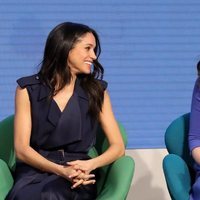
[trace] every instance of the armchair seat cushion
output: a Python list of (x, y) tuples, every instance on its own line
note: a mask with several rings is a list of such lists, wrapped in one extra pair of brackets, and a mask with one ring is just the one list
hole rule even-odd
[(163, 168), (167, 184), (168, 188), (170, 192), (171, 197), (176, 200), (189, 200), (189, 193), (191, 189), (191, 178), (189, 170), (187, 165), (183, 159), (181, 157), (174, 154), (170, 154), (166, 156), (163, 161)]

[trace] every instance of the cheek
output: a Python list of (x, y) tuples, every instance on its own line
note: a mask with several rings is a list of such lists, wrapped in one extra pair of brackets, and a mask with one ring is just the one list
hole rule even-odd
[(77, 57), (75, 53), (73, 52), (71, 52), (71, 54), (70, 52), (67, 60), (68, 64), (73, 63), (75, 62), (73, 61), (75, 61)]
[(80, 50), (74, 49), (70, 52), (69, 53), (68, 60), (67, 62), (70, 67), (70, 65), (73, 66), (80, 67), (80, 64), (81, 66), (87, 57), (87, 55), (85, 51), (83, 50), (82, 50), (78, 49)]

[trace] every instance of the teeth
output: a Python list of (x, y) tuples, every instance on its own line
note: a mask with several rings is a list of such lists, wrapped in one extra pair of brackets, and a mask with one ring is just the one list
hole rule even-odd
[(85, 63), (91, 65), (92, 65), (92, 63), (87, 61), (83, 63)]

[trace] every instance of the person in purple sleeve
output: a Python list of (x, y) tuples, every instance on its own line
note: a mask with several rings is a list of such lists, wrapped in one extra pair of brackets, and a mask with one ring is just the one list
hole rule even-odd
[(195, 162), (194, 164), (194, 168), (196, 173), (195, 183), (193, 184), (190, 196), (190, 200), (199, 200), (200, 198), (200, 60), (197, 65), (198, 75), (198, 77), (195, 83), (195, 85), (193, 91), (191, 107), (190, 120), (189, 139), (189, 145), (190, 151)]
[[(50, 33), (47, 39), (42, 63), (39, 72), (34, 75), (23, 77), (17, 80), (18, 85), (16, 89), (14, 131), (14, 140), (15, 152), (18, 159), (16, 165), (14, 186), (8, 195), (6, 200), (92, 200), (96, 199), (97, 195), (95, 173), (96, 169), (111, 163), (124, 154), (124, 145), (119, 128), (113, 113), (110, 99), (107, 90), (107, 82), (103, 81), (103, 66), (97, 61), (101, 50), (98, 35), (92, 28), (82, 24), (65, 22), (56, 26)], [(98, 124), (100, 124), (105, 133), (110, 145), (108, 149), (102, 154), (94, 158), (88, 157), (88, 151), (94, 146)]]

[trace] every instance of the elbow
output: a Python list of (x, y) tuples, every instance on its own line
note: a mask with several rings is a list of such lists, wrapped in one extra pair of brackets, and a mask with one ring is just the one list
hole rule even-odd
[(19, 145), (20, 146), (16, 146), (15, 144), (15, 154), (17, 158), (18, 159), (22, 161), (24, 161), (26, 157), (27, 148), (24, 147)]
[(23, 160), (24, 155), (23, 151), (18, 148), (15, 148), (15, 154), (17, 159), (22, 160)]
[(125, 154), (125, 147), (123, 143), (123, 145), (121, 155), (122, 156), (126, 155)]
[(119, 149), (118, 157), (121, 157), (125, 155), (125, 148), (124, 144), (120, 144), (122, 145), (119, 145), (118, 149)]

